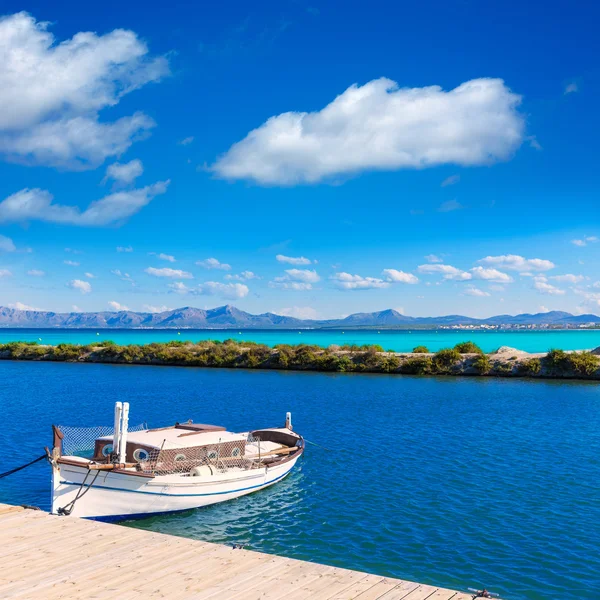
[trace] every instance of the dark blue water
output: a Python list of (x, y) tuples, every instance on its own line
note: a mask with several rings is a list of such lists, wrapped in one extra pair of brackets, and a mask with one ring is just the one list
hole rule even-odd
[[(413, 378), (402, 376), (304, 373), (76, 364), (0, 362), (0, 406), (3, 421), (1, 471), (39, 455), (44, 444), (49, 444), (51, 422), (76, 425), (111, 424), (114, 400), (127, 400), (132, 404), (131, 424), (145, 420), (153, 427), (189, 418), (241, 430), (283, 423), (286, 410), (292, 410), (296, 430), (333, 453), (311, 445), (294, 475), (271, 489), (231, 502), (174, 516), (137, 521), (134, 526), (218, 542), (240, 542), (258, 550), (459, 589), (487, 586), (509, 599), (595, 599), (600, 582), (600, 386), (593, 383), (554, 382), (477, 378)], [(49, 467), (43, 463), (0, 482), (0, 501), (49, 506)]]

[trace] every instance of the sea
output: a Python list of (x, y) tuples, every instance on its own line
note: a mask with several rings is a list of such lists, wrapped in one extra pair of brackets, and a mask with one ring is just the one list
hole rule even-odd
[(502, 346), (510, 346), (526, 352), (545, 352), (553, 348), (568, 350), (585, 350), (600, 347), (600, 329), (580, 330), (507, 330), (481, 331), (459, 330), (309, 330), (242, 330), (146, 329), (101, 329), (97, 330), (83, 329), (0, 329), (0, 343), (15, 341), (37, 341), (42, 344), (52, 344), (65, 343), (84, 344), (110, 340), (118, 344), (143, 344), (176, 340), (198, 341), (205, 340), (225, 340), (230, 338), (261, 343), (271, 346), (278, 344), (311, 344), (327, 347), (331, 345), (358, 344), (380, 344), (384, 349), (399, 352), (410, 352), (416, 346), (425, 344), (432, 352), (468, 340), (476, 343), (486, 352), (491, 352)]
[[(579, 600), (596, 598), (600, 587), (600, 386), (594, 382), (534, 381), (520, 379), (435, 377), (237, 370), (117, 365), (0, 361), (0, 405), (3, 425), (0, 473), (37, 457), (51, 441), (51, 423), (80, 426), (111, 425), (115, 400), (128, 400), (131, 405), (130, 422), (158, 427), (187, 419), (224, 425), (233, 430), (283, 425), (286, 411), (292, 412), (295, 429), (309, 441), (304, 457), (289, 477), (271, 488), (233, 501), (183, 513), (127, 522), (123, 525), (226, 544), (241, 543), (254, 550), (365, 571), (460, 590), (486, 587), (507, 600)], [(40, 463), (0, 481), (0, 501), (50, 508), (50, 470), (48, 464)], [(594, 339), (595, 332), (545, 334), (548, 340)], [(444, 338), (446, 346), (458, 339), (454, 334), (428, 332), (428, 339)], [(129, 333), (131, 342), (149, 334)], [(525, 342), (530, 334), (514, 334)]]

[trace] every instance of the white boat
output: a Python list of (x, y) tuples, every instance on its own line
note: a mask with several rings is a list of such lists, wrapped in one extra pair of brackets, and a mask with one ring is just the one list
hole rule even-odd
[(188, 422), (151, 430), (142, 425), (131, 429), (128, 425), (129, 404), (116, 402), (114, 428), (77, 428), (54, 426), (54, 445), (50, 460), (52, 467), (52, 513), (108, 521), (142, 517), (192, 509), (233, 499), (265, 488), (281, 480), (288, 475), (304, 451), (304, 439), (292, 430), (291, 415), (287, 414), (285, 427), (234, 433), (222, 427)]

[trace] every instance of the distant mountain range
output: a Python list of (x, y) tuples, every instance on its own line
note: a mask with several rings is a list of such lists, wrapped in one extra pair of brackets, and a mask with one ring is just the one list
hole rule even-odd
[(0, 328), (84, 328), (95, 329), (118, 328), (182, 328), (207, 329), (275, 329), (316, 328), (320, 329), (369, 328), (431, 328), (439, 326), (468, 325), (478, 326), (489, 325), (537, 325), (570, 326), (593, 322), (600, 323), (600, 317), (592, 314), (574, 315), (567, 312), (555, 311), (534, 314), (500, 315), (484, 319), (479, 319), (458, 315), (451, 315), (436, 317), (414, 317), (406, 316), (392, 309), (370, 313), (356, 313), (342, 319), (322, 320), (306, 320), (269, 313), (254, 315), (229, 305), (207, 310), (187, 307), (156, 313), (148, 313), (128, 311), (110, 312), (81, 312), (61, 313), (0, 307)]

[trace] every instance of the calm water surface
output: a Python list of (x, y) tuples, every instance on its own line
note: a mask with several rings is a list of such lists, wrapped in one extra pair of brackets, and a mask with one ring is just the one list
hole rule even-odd
[[(312, 441), (335, 452), (309, 445), (300, 466), (288, 479), (270, 489), (231, 502), (181, 514), (138, 521), (129, 525), (210, 541), (246, 543), (252, 549), (459, 589), (484, 585), (513, 600), (595, 598), (600, 584), (600, 388), (597, 384), (474, 378), (419, 378), (379, 375), (358, 375), (51, 363), (4, 362), (0, 362), (0, 405), (3, 421), (2, 471), (39, 455), (43, 446), (51, 441), (50, 426), (52, 422), (77, 425), (111, 424), (114, 400), (131, 401), (131, 424), (146, 420), (154, 427), (189, 418), (199, 422), (214, 422), (239, 430), (282, 424), (287, 410), (292, 410), (296, 429)], [(49, 467), (43, 463), (0, 481), (0, 501), (49, 506)]]
[(81, 330), (0, 329), (0, 344), (12, 341), (36, 341), (47, 344), (70, 343), (87, 344), (104, 340), (111, 340), (119, 344), (141, 344), (179, 340), (197, 341), (210, 339), (223, 340), (230, 338), (254, 341), (272, 346), (280, 343), (295, 344), (303, 343), (320, 345), (326, 347), (332, 344), (381, 344), (385, 349), (409, 353), (416, 345), (426, 345), (432, 352), (469, 340), (475, 341), (485, 352), (491, 352), (502, 346), (510, 346), (528, 352), (545, 352), (552, 348), (560, 348), (566, 350), (580, 350), (600, 347), (600, 330), (518, 331), (478, 331), (416, 330), (388, 331), (384, 330), (338, 331), (308, 330), (150, 330)]

